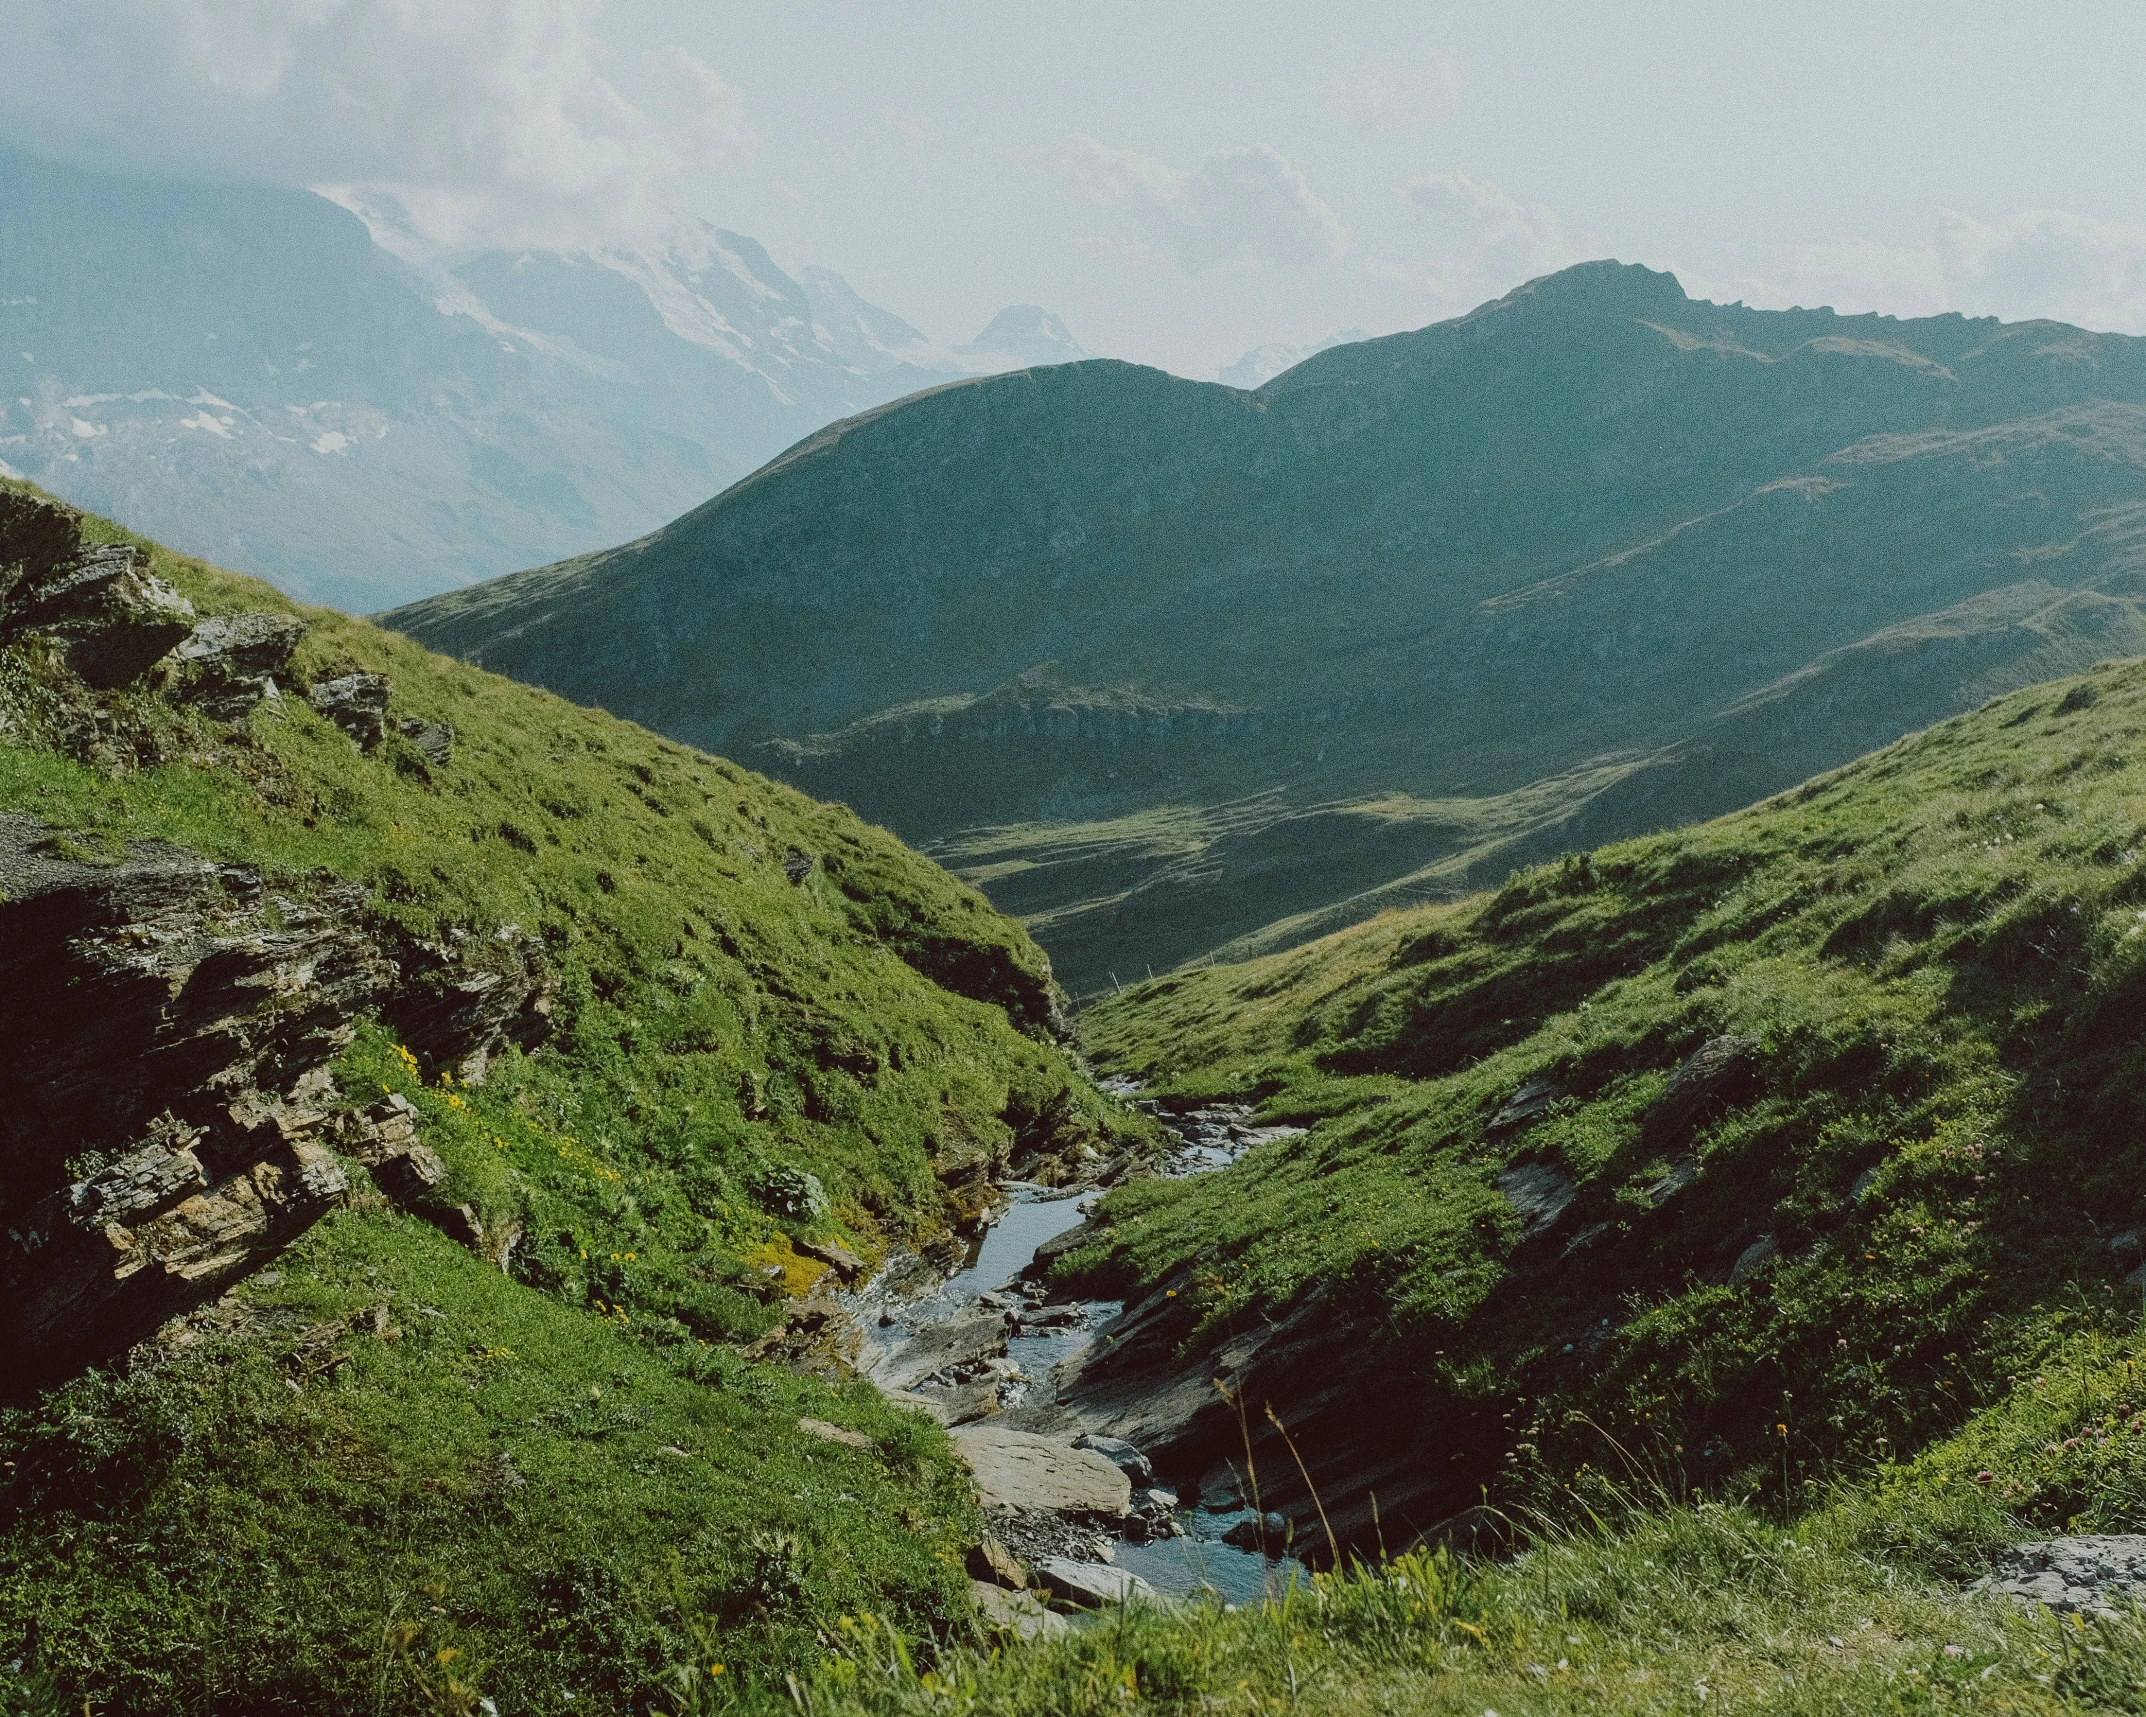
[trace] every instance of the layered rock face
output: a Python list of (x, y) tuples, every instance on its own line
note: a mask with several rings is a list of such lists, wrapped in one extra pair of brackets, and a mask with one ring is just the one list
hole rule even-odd
[[(538, 1043), (550, 1030), (549, 967), (517, 934), (431, 945), (377, 928), (362, 887), (319, 877), (299, 889), (273, 887), (249, 867), (216, 864), (180, 848), (140, 842), (109, 856), (30, 817), (0, 814), (0, 1032), (12, 1049), (0, 1081), (0, 1289), (13, 1313), (0, 1330), (0, 1370), (19, 1388), (107, 1358), (270, 1259), (350, 1188), (344, 1157), (368, 1164), (383, 1192), (450, 1225), (454, 1211), (431, 1209), (443, 1167), (419, 1141), (406, 1104), (354, 1110), (337, 1090), (330, 1067), (368, 1011), (385, 1016), (413, 1051), (475, 1083), (507, 1042)], [(512, 1244), (467, 1222), (462, 1238), (493, 1252)]]
[(25, 816), (0, 816), (0, 1029), (13, 1050), (0, 1084), (0, 1286), (14, 1311), (0, 1335), (10, 1373), (46, 1375), (116, 1349), (268, 1258), (347, 1189), (345, 1172), (323, 1137), (335, 1091), (326, 1066), (349, 1040), (357, 1015), (390, 994), (398, 969), (364, 928), (363, 891), (325, 883), (303, 899), (266, 888), (258, 874), (168, 847), (134, 846), (115, 862), (69, 856), (68, 838)]

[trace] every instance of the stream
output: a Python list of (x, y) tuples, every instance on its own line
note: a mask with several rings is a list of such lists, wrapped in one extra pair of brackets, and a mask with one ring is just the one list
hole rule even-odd
[[(1115, 1301), (1057, 1301), (1025, 1274), (1041, 1246), (1083, 1221), (1099, 1194), (1010, 1182), (1002, 1188), (1009, 1198), (956, 1274), (941, 1281), (919, 1280), (920, 1269), (889, 1269), (849, 1297), (850, 1313), (865, 1334), (861, 1368), (925, 1398), (950, 1425), (985, 1424), (1071, 1442), (1085, 1427), (1056, 1400), (1057, 1370), (1105, 1329), (1123, 1308)], [(1133, 1575), (1166, 1596), (1213, 1591), (1230, 1603), (1253, 1602), (1306, 1572), (1295, 1559), (1224, 1541), (1233, 1529), (1255, 1534), (1258, 1520), (1227, 1483), (1169, 1491), (1177, 1505), (1166, 1506), (1135, 1483), (1146, 1510), (1128, 1519), (1116, 1535), (1088, 1532), (1081, 1555)], [(1255, 1127), (1249, 1106), (1211, 1105), (1180, 1114), (1140, 1101), (1178, 1140), (1161, 1171), (1176, 1178), (1223, 1168), (1252, 1146), (1301, 1129)], [(988, 1315), (1010, 1320), (1002, 1343), (949, 1341), (967, 1329), (987, 1330)], [(911, 1375), (946, 1351), (951, 1363), (920, 1378)], [(1138, 1088), (1118, 1084), (1115, 1094), (1134, 1098)], [(1157, 1474), (1158, 1487), (1179, 1475)], [(992, 1344), (1001, 1352), (971, 1351)]]

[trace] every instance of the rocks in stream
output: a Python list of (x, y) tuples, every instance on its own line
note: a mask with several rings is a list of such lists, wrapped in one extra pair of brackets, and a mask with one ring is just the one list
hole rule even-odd
[(912, 1390), (918, 1385), (987, 1360), (1005, 1356), (1011, 1324), (1007, 1312), (983, 1309), (919, 1329), (898, 1348), (876, 1355), (867, 1368), (872, 1381), (886, 1391)]
[(1001, 1379), (991, 1377), (964, 1384), (922, 1384), (909, 1391), (892, 1392), (893, 1398), (905, 1404), (919, 1407), (943, 1425), (950, 1427), (966, 1424), (998, 1414), (1001, 1403)]
[(1291, 1542), (1290, 1524), (1281, 1514), (1269, 1511), (1263, 1514), (1255, 1514), (1234, 1523), (1222, 1535), (1222, 1541), (1236, 1547), (1272, 1556), (1281, 1555)]
[(974, 1476), (979, 1498), (986, 1511), (1048, 1512), (1118, 1522), (1131, 1513), (1132, 1485), (1117, 1465), (1098, 1454), (1049, 1437), (981, 1424), (958, 1427), (953, 1433), (954, 1443)]
[(1143, 1488), (1154, 1486), (1155, 1474), (1147, 1458), (1134, 1444), (1121, 1438), (1084, 1434), (1074, 1439), (1073, 1447), (1099, 1454), (1123, 1472), (1131, 1485)]
[(1160, 1595), (1151, 1584), (1131, 1573), (1101, 1562), (1084, 1562), (1062, 1557), (1047, 1557), (1038, 1564), (1037, 1578), (1055, 1597), (1080, 1607), (1104, 1607), (1138, 1601), (1160, 1603)]

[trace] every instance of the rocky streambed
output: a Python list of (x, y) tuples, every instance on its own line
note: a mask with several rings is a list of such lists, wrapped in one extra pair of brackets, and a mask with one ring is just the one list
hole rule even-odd
[[(1005, 1596), (1008, 1589), (1039, 1584), (1061, 1599), (1085, 1604), (1212, 1590), (1233, 1603), (1257, 1598), (1299, 1574), (1281, 1518), (1255, 1510), (1251, 1486), (1230, 1461), (1197, 1473), (1159, 1472), (1136, 1442), (1099, 1433), (1075, 1406), (1059, 1400), (1059, 1384), (1124, 1313), (1117, 1301), (1055, 1300), (1046, 1281), (1049, 1263), (1071, 1247), (1097, 1192), (1017, 1183), (1004, 1185), (1005, 1201), (958, 1272), (943, 1278), (917, 1258), (899, 1258), (844, 1300), (851, 1363), (893, 1398), (931, 1413), (947, 1426), (972, 1472), (993, 1533), (974, 1566), (984, 1607), (1034, 1631), (1044, 1611)], [(1260, 1143), (1301, 1130), (1256, 1126), (1249, 1106), (1211, 1105), (1186, 1110), (1136, 1098), (1177, 1140), (1161, 1171), (1175, 1176), (1212, 1172)]]

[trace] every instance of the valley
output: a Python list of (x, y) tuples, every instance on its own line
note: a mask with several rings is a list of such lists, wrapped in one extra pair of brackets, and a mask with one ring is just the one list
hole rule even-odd
[(2146, 1671), (2128, 1526), (2145, 1496), (2133, 1035), (2146, 674), (2134, 660), (2008, 694), (1741, 812), (1520, 869), (1495, 892), (1397, 910), (1256, 958), (1139, 977), (1069, 1025), (1043, 953), (981, 896), (854, 817), (716, 758), (188, 559), (16, 484), (0, 487), (0, 546), (18, 574), (0, 618), (0, 863), (7, 889), (9, 1399), (0, 1404), (0, 1625), (26, 1643), (5, 1694), (23, 1712), (379, 1709), (947, 1710), (1059, 1712), (1407, 1708), (1679, 1709), (1696, 1681), (1762, 1709), (1877, 1709), (1898, 1690), (1964, 1710), (2099, 1710)]

